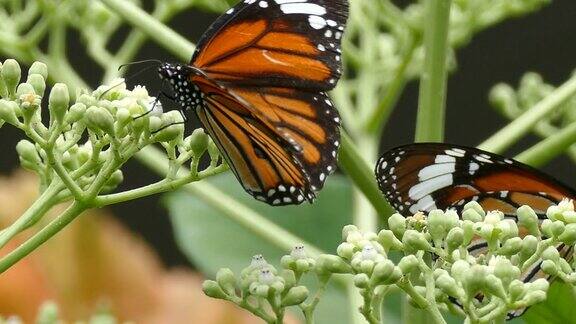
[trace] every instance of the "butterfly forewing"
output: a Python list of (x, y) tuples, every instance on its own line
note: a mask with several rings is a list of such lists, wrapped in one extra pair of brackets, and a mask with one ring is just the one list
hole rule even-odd
[(198, 48), (190, 64), (203, 70), (211, 79), (225, 83), (231, 83), (237, 86), (271, 86), (295, 88), (310, 90), (330, 90), (334, 87), (341, 74), (341, 40), (348, 14), (348, 4), (346, 0), (248, 0), (242, 1), (217, 20), (213, 24), (199, 42)]
[(380, 188), (394, 207), (401, 212), (414, 213), (418, 211), (429, 211), (433, 209), (455, 208), (459, 210), (467, 201), (476, 200), (487, 210), (499, 210), (512, 217), (517, 208), (523, 205), (529, 205), (542, 215), (550, 205), (557, 203), (564, 197), (576, 197), (576, 192), (565, 185), (535, 169), (511, 159), (476, 149), (446, 144), (430, 143), (421, 143), (399, 147), (387, 152), (379, 159), (376, 169), (376, 173)]

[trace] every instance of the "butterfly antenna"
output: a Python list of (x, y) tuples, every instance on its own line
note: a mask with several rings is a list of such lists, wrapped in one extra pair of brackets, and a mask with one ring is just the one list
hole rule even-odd
[(162, 64), (162, 61), (154, 59), (148, 59), (150, 60), (145, 60), (133, 62), (126, 63), (119, 66), (118, 71), (119, 71), (124, 68), (130, 66), (143, 64), (148, 63), (156, 63), (146, 67), (130, 76), (125, 78), (125, 81), (122, 82), (112, 86), (101, 94), (98, 99), (100, 100), (104, 95), (112, 90), (117, 87), (121, 85), (126, 83), (126, 81), (129, 81), (149, 70)]

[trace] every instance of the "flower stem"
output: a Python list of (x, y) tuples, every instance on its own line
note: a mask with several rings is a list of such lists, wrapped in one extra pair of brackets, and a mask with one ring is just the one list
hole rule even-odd
[(3, 273), (13, 265), (36, 249), (41, 245), (60, 231), (82, 213), (86, 209), (85, 205), (74, 201), (64, 212), (56, 218), (47, 226), (33, 236), (0, 260), (0, 273)]
[(20, 216), (12, 225), (2, 231), (0, 235), (0, 248), (5, 246), (8, 241), (21, 232), (38, 221), (50, 208), (54, 206), (55, 197), (58, 195), (63, 188), (60, 183), (54, 183), (46, 189), (28, 209), (25, 213)]
[(573, 145), (576, 141), (576, 122), (570, 124), (552, 136), (547, 138), (515, 157), (518, 160), (533, 166), (539, 166), (544, 165), (557, 156), (561, 154)]
[(447, 56), (449, 49), (448, 37), (449, 29), (449, 21), (451, 5), (451, 0), (429, 0), (425, 2), (426, 4), (426, 20), (424, 40), (425, 52), (425, 61), (420, 83), (419, 106), (416, 129), (415, 139), (417, 142), (428, 141), (442, 141), (444, 136), (445, 106), (447, 87)]
[(159, 21), (131, 2), (123, 0), (99, 0), (103, 3), (111, 10), (122, 17), (128, 22), (146, 34), (155, 41), (165, 48), (169, 50), (183, 60), (186, 61), (190, 59), (196, 47), (183, 37)]
[(478, 148), (497, 153), (501, 153), (530, 131), (541, 120), (557, 109), (561, 108), (564, 103), (576, 95), (576, 74), (567, 81), (529, 110), (492, 136), (479, 145)]

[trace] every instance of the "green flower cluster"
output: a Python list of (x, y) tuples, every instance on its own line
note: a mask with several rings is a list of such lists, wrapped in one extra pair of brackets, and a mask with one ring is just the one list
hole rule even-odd
[[(490, 100), (493, 107), (510, 119), (514, 119), (535, 106), (541, 101), (555, 91), (557, 88), (545, 82), (540, 74), (529, 72), (522, 77), (516, 90), (511, 86), (507, 84), (501, 83), (493, 87), (490, 93)], [(561, 128), (565, 127), (570, 124), (576, 122), (576, 97), (572, 97), (561, 105), (561, 107), (554, 113), (548, 114), (544, 120), (540, 121), (539, 132), (543, 131), (547, 133), (554, 134)]]
[[(238, 279), (230, 269), (222, 269), (218, 271), (215, 281), (209, 280), (205, 281), (203, 287), (205, 294), (211, 297), (230, 301), (260, 317), (268, 323), (283, 323), (286, 308), (293, 306), (299, 306), (306, 316), (312, 312), (317, 302), (305, 303), (309, 295), (309, 289), (299, 283), (303, 275), (313, 270), (316, 262), (314, 258), (309, 257), (303, 246), (296, 246), (290, 255), (284, 256), (281, 261), (283, 270), (279, 271), (265, 260), (262, 255), (254, 256), (249, 266), (242, 270)], [(324, 279), (324, 284), (328, 281)]]
[[(178, 171), (184, 163), (189, 162), (191, 170), (188, 176), (190, 181), (199, 177), (198, 164), (205, 152), (209, 152), (211, 163), (207, 173), (218, 171), (219, 157), (218, 150), (202, 130), (197, 130), (185, 139), (183, 119), (178, 111), (163, 112), (161, 102), (149, 96), (146, 89), (140, 86), (128, 91), (123, 79), (118, 79), (91, 92), (79, 92), (75, 101), (71, 99), (67, 85), (56, 83), (49, 94), (45, 96), (48, 73), (46, 65), (36, 61), (30, 68), (25, 82), (21, 83), (22, 74), (19, 64), (13, 60), (6, 60), (0, 67), (0, 125), (9, 124), (20, 129), (27, 135), (28, 139), (20, 141), (16, 147), (22, 166), (38, 174), (44, 187), (61, 180), (75, 200), (88, 202), (102, 192), (114, 190), (123, 180), (122, 165), (146, 146), (156, 143), (162, 144), (171, 160), (171, 167), (167, 179), (176, 179)], [(48, 105), (49, 116), (43, 117), (43, 103)]]
[(232, 301), (260, 316), (262, 302), (256, 300), (267, 300), (272, 309), (290, 305), (306, 305), (308, 288), (296, 285), (303, 273), (313, 272), (326, 283), (333, 274), (350, 274), (364, 301), (359, 310), (370, 323), (381, 323), (381, 303), (388, 293), (398, 288), (404, 291), (415, 306), (429, 311), (435, 323), (445, 323), (441, 311), (448, 310), (467, 318), (468, 323), (482, 323), (504, 319), (511, 314), (518, 314), (527, 308), (546, 299), (550, 281), (543, 278), (526, 278), (540, 267), (544, 273), (570, 284), (576, 284), (576, 265), (570, 255), (576, 241), (576, 212), (572, 201), (567, 199), (547, 209), (546, 219), (540, 219), (532, 208), (523, 206), (517, 210), (515, 221), (498, 211), (485, 212), (475, 200), (464, 206), (462, 212), (434, 210), (427, 214), (419, 213), (410, 217), (394, 214), (388, 220), (389, 228), (376, 233), (360, 231), (356, 226), (350, 225), (343, 228), (343, 242), (337, 247), (337, 255), (322, 255), (311, 257), (305, 253), (303, 247), (296, 247), (291, 254), (282, 258), (281, 264), (284, 269), (280, 274), (260, 256), (255, 257), (251, 265), (242, 272), (239, 280), (228, 270), (220, 270), (216, 281), (205, 281), (205, 292), (210, 296)]

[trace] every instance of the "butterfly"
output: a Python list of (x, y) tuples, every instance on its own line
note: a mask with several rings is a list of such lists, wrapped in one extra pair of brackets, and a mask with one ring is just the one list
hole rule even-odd
[[(545, 213), (549, 206), (557, 204), (564, 198), (576, 199), (576, 191), (566, 185), (534, 168), (511, 159), (475, 148), (439, 143), (418, 143), (397, 147), (383, 154), (378, 161), (375, 170), (379, 186), (386, 198), (397, 211), (404, 214), (414, 214), (420, 211), (427, 212), (436, 209), (454, 209), (460, 213), (465, 204), (471, 201), (476, 201), (486, 210), (498, 210), (504, 213), (505, 217), (516, 220), (515, 210), (524, 204), (532, 207), (540, 219), (546, 219)], [(540, 277), (546, 277), (540, 270), (540, 263), (536, 262), (533, 267), (522, 274), (524, 282), (532, 281)], [(477, 255), (487, 250), (487, 242), (476, 238), (467, 249), (472, 253)], [(562, 244), (556, 247), (562, 256), (569, 258), (572, 247)], [(525, 309), (520, 309), (508, 314), (508, 318), (521, 316)]]
[(340, 116), (326, 92), (334, 88), (342, 73), (341, 42), (349, 11), (347, 0), (243, 0), (217, 19), (201, 38), (189, 64), (162, 63), (158, 71), (162, 79), (170, 84), (174, 93), (172, 97), (181, 107), (182, 111), (194, 109), (203, 127), (214, 141), (244, 189), (255, 198), (272, 205), (299, 204), (306, 200), (312, 202), (330, 174), (335, 171), (340, 138)]

